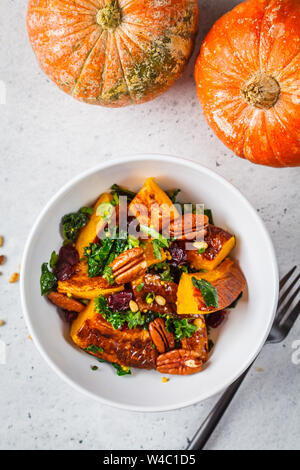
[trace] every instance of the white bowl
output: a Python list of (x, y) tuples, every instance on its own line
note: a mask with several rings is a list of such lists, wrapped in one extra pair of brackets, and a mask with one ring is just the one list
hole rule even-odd
[[(193, 162), (173, 157), (160, 155), (143, 155), (124, 158), (105, 163), (81, 175), (62, 188), (49, 202), (34, 225), (26, 245), (22, 266), (21, 281), (22, 302), (25, 316), (33, 340), (44, 358), (61, 377), (77, 389), (105, 404), (129, 410), (144, 411), (163, 411), (188, 406), (214, 395), (229, 385), (247, 368), (263, 346), (271, 326), (277, 304), (278, 290), (278, 270), (272, 242), (258, 214), (238, 190), (216, 173)], [(90, 365), (96, 363), (93, 358), (75, 346), (69, 339), (68, 329), (58, 316), (55, 308), (40, 295), (39, 281), (41, 264), (49, 260), (51, 252), (60, 248), (62, 241), (59, 231), (59, 224), (62, 216), (94, 201), (98, 195), (116, 183), (137, 191), (148, 176), (154, 176), (159, 184), (166, 189), (182, 188), (181, 201), (188, 202), (204, 203), (206, 208), (211, 208), (216, 224), (231, 231), (237, 238), (237, 245), (232, 254), (238, 261), (247, 279), (248, 290), (218, 332), (218, 339), (209, 360), (202, 372), (188, 376), (170, 376), (169, 382), (163, 383), (159, 372), (134, 369), (131, 376), (118, 377), (110, 364), (99, 364), (99, 371), (90, 370)]]

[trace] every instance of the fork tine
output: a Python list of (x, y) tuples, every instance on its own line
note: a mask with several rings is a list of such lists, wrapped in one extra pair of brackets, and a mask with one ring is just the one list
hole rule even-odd
[(293, 273), (297, 267), (296, 265), (280, 280), (279, 287), (281, 290), (282, 288), (286, 283)]
[(280, 297), (278, 303), (277, 309), (279, 309), (279, 308), (283, 302), (286, 298), (287, 296), (291, 291), (294, 286), (298, 281), (300, 277), (300, 274), (298, 274), (298, 275), (294, 280), (289, 286), (286, 290)]
[(297, 296), (300, 291), (300, 287), (299, 285), (295, 292), (291, 295), (287, 301), (282, 307), (282, 308), (278, 310), (276, 317), (276, 321), (277, 323), (281, 323), (282, 320), (288, 312), (289, 307), (293, 304), (292, 303)]
[(293, 309), (289, 314), (282, 326), (283, 326), (285, 330), (285, 334), (287, 335), (297, 319), (300, 313), (300, 299), (299, 301)]

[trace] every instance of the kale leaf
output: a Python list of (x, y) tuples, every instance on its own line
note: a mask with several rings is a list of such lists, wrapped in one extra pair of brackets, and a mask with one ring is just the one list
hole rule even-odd
[(56, 266), (58, 259), (58, 255), (54, 250), (51, 255), (49, 264), (51, 269), (54, 269)]
[(116, 230), (111, 234), (106, 230), (106, 234), (111, 236), (101, 239), (101, 244), (96, 243), (92, 243), (84, 249), (84, 255), (86, 259), (88, 268), (88, 273), (89, 277), (93, 277), (101, 275), (111, 284), (114, 282), (112, 270), (110, 264), (117, 256), (128, 249), (129, 249), (129, 245), (126, 233), (124, 232), (117, 232)]
[(241, 292), (238, 297), (237, 297), (235, 301), (234, 301), (227, 307), (226, 308), (232, 309), (236, 307), (243, 294), (243, 292)]
[(93, 352), (95, 354), (100, 353), (98, 352), (102, 353), (104, 351), (103, 348), (97, 346), (97, 345), (91, 344), (93, 345), (89, 345), (87, 348), (83, 349), (88, 352)]
[(164, 262), (158, 263), (154, 266), (154, 271), (158, 272), (159, 275), (162, 281), (173, 281), (174, 279), (172, 274), (171, 273), (171, 267), (169, 263), (165, 261)]
[(110, 255), (112, 248), (114, 244), (114, 240), (106, 238), (102, 240), (101, 245), (97, 243), (90, 243), (90, 245), (84, 249), (84, 255), (87, 261), (88, 275), (90, 277), (100, 276), (103, 272), (105, 267), (108, 263), (108, 259)]
[(62, 218), (63, 236), (66, 242), (72, 243), (76, 242), (79, 232), (79, 230), (86, 226), (90, 219), (90, 217), (93, 212), (93, 208), (87, 207), (82, 207), (79, 211), (72, 213), (67, 214)]
[(115, 363), (111, 363), (112, 365), (116, 370), (118, 376), (120, 376), (131, 375), (131, 371), (129, 367), (118, 365), (120, 364)]
[(41, 295), (44, 295), (49, 293), (55, 289), (57, 285), (57, 279), (55, 275), (48, 269), (48, 263), (46, 262), (42, 264), (41, 269), (40, 285), (41, 289)]
[(113, 184), (111, 187), (112, 193), (116, 193), (119, 196), (126, 196), (128, 200), (128, 202), (131, 202), (136, 195), (136, 193), (118, 185), (119, 184)]
[(175, 341), (177, 342), (186, 337), (191, 337), (193, 333), (197, 330), (197, 326), (190, 322), (186, 318), (180, 319), (173, 317), (169, 316), (166, 321), (166, 326), (167, 330), (174, 333), (175, 337)]
[(195, 287), (201, 291), (201, 294), (204, 302), (207, 307), (218, 307), (218, 294), (216, 289), (211, 283), (204, 279), (197, 279), (194, 277), (192, 277), (192, 282)]
[(138, 327), (139, 326), (143, 326), (145, 322), (144, 314), (143, 316), (140, 311), (139, 311), (135, 313), (131, 312), (128, 312), (126, 316), (126, 319), (129, 329), (133, 329)]
[(210, 209), (204, 209), (204, 214), (208, 217), (209, 221), (209, 224), (214, 225), (213, 217), (212, 212), (212, 210)]
[(181, 189), (178, 189), (177, 187), (177, 189), (166, 191), (166, 193), (174, 205), (176, 202), (177, 195), (181, 192)]

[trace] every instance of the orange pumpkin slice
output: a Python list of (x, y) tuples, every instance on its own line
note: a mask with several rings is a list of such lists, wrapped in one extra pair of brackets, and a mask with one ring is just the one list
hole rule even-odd
[(166, 260), (166, 253), (162, 248), (160, 249), (161, 255), (161, 259), (156, 258), (154, 254), (153, 246), (150, 239), (148, 240), (146, 240), (144, 252), (148, 268), (149, 267), (162, 262)]
[[(226, 258), (215, 270), (208, 272), (193, 273), (191, 274), (183, 273), (178, 287), (177, 296), (177, 314), (190, 314), (192, 315), (207, 314), (215, 311), (224, 309), (234, 302), (245, 287), (246, 283), (245, 277), (237, 264), (229, 258)], [(200, 290), (193, 285), (192, 278), (194, 277), (197, 279), (205, 279), (214, 286), (217, 291), (218, 297), (218, 307), (207, 307), (204, 301)]]
[(99, 207), (102, 205), (109, 204), (113, 198), (112, 194), (108, 193), (104, 193), (100, 195), (100, 196), (94, 206), (94, 210), (87, 225), (81, 229), (77, 240), (75, 246), (79, 254), (79, 257), (82, 258), (84, 254), (84, 248), (86, 247), (95, 240), (97, 236), (105, 226), (106, 222), (103, 218), (99, 213)]
[(205, 236), (203, 241), (207, 243), (207, 247), (204, 253), (198, 253), (198, 250), (192, 250), (188, 251), (188, 260), (193, 268), (197, 269), (214, 270), (228, 255), (235, 245), (235, 236), (226, 231), (221, 228), (217, 227), (213, 225), (209, 225), (208, 227), (206, 236)]
[(63, 281), (58, 281), (58, 286), (57, 288), (58, 292), (70, 295), (76, 298), (90, 299), (94, 299), (100, 295), (106, 296), (113, 293), (121, 291), (124, 289), (124, 285), (118, 286), (111, 286), (107, 281), (107, 280), (100, 276), (89, 278), (87, 271), (87, 265), (85, 261), (80, 261), (77, 266), (77, 270), (69, 280)]
[(149, 333), (146, 329), (139, 328), (124, 330), (115, 329), (100, 314), (96, 312), (94, 303), (92, 300), (87, 306), (72, 323), (70, 334), (72, 339), (76, 345), (85, 350), (89, 346), (94, 346), (95, 350), (89, 350), (90, 354), (97, 356), (107, 361), (130, 367), (136, 367), (148, 369), (155, 369), (157, 352), (153, 347), (152, 340)]
[(177, 217), (179, 217), (179, 213), (166, 193), (158, 186), (153, 177), (149, 177), (145, 182), (143, 186), (129, 205), (129, 213), (138, 219), (141, 225), (145, 225), (159, 231), (166, 222), (174, 220)]

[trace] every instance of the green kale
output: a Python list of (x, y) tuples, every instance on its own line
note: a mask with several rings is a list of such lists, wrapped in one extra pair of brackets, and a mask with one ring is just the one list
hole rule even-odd
[(234, 302), (227, 307), (226, 308), (232, 309), (236, 307), (243, 294), (243, 292), (241, 292)]
[(116, 363), (112, 363), (106, 360), (101, 358), (97, 358), (97, 360), (101, 363), (107, 363), (112, 365), (116, 370), (118, 376), (131, 375), (131, 371), (130, 371), (129, 367), (123, 367), (120, 365)]
[(65, 242), (72, 243), (76, 242), (80, 229), (87, 225), (90, 219), (90, 216), (93, 212), (93, 208), (83, 207), (77, 212), (66, 214), (62, 219), (63, 234)]
[(94, 208), (92, 207), (82, 207), (80, 210), (81, 213), (86, 214), (90, 216), (93, 214), (94, 210)]
[(167, 330), (174, 333), (175, 337), (175, 341), (177, 342), (186, 337), (191, 337), (193, 333), (197, 330), (197, 326), (190, 322), (186, 318), (180, 319), (179, 319), (175, 317), (168, 316), (170, 317), (166, 319), (166, 326)]
[(47, 264), (46, 262), (42, 264), (41, 269), (40, 285), (41, 289), (41, 295), (44, 295), (49, 293), (55, 289), (57, 285), (57, 279), (55, 275), (48, 269), (48, 262)]
[(87, 348), (83, 349), (88, 352), (93, 352), (95, 354), (99, 353), (98, 352), (102, 353), (104, 351), (103, 348), (97, 346), (97, 345), (91, 344), (93, 345), (89, 345)]
[(102, 277), (107, 280), (108, 283), (110, 284), (114, 284), (114, 278), (112, 269), (108, 264), (104, 267)]
[(152, 228), (142, 224), (140, 226), (141, 231), (148, 235), (153, 239), (157, 240), (162, 248), (168, 248), (169, 246), (169, 240), (164, 237), (159, 232)]
[(150, 241), (152, 242), (151, 243), (153, 248), (153, 253), (155, 258), (161, 260), (162, 258), (161, 249), (161, 245), (159, 241), (160, 240), (154, 239)]
[(172, 190), (166, 191), (166, 193), (174, 205), (176, 202), (177, 195), (181, 192), (181, 189), (176, 189)]
[(153, 247), (153, 252), (156, 259), (162, 259), (161, 250), (161, 248), (168, 248), (169, 246), (169, 240), (164, 237), (159, 232), (152, 228), (141, 224), (140, 227), (141, 231), (148, 235), (152, 238), (151, 242)]
[(134, 247), (138, 247), (140, 244), (139, 239), (131, 235), (128, 236), (128, 241), (129, 249)]
[(126, 196), (128, 200), (128, 202), (131, 202), (136, 195), (136, 193), (127, 189), (116, 184), (112, 184), (111, 189), (113, 194), (115, 193), (119, 196)]
[(194, 277), (192, 277), (192, 282), (195, 287), (201, 291), (201, 294), (204, 302), (207, 307), (218, 307), (218, 294), (216, 289), (211, 283), (204, 279), (199, 279), (199, 280)]
[(114, 242), (115, 242), (114, 245), (113, 250), (115, 254), (115, 257), (127, 250), (129, 249), (129, 245), (126, 232), (121, 232), (118, 234), (116, 234)]
[(94, 300), (96, 312), (100, 313), (105, 319), (109, 316), (111, 315), (112, 311), (108, 306), (107, 299), (102, 295), (98, 296), (100, 297), (95, 298), (95, 300)]
[(164, 262), (158, 263), (154, 266), (154, 270), (158, 273), (162, 281), (173, 281), (174, 279), (171, 273), (171, 268), (169, 263), (165, 261)]
[(103, 239), (101, 245), (97, 243), (90, 243), (90, 245), (84, 249), (84, 255), (87, 261), (88, 275), (89, 277), (93, 277), (101, 275), (106, 265), (111, 251), (115, 241), (107, 238)]
[(143, 282), (139, 284), (136, 289), (137, 289), (138, 292), (142, 292), (141, 291), (144, 287), (144, 283)]
[(112, 365), (116, 370), (118, 376), (120, 376), (131, 375), (131, 371), (129, 367), (122, 366), (116, 363), (111, 363)]
[(51, 269), (54, 269), (56, 265), (58, 260), (58, 256), (56, 252), (54, 250), (51, 255), (49, 264)]
[(120, 329), (125, 322), (126, 320), (126, 314), (123, 312), (114, 312), (108, 307), (107, 300), (104, 296), (100, 295), (99, 297), (95, 299), (95, 307), (96, 311), (102, 315), (104, 319), (108, 321), (113, 327), (115, 329)]
[(144, 315), (142, 315), (140, 311), (139, 311), (135, 313), (132, 312), (128, 312), (126, 316), (126, 319), (129, 329), (133, 329), (138, 327), (139, 326), (143, 326), (145, 321)]
[(214, 225), (213, 217), (211, 209), (204, 209), (204, 214), (208, 217), (209, 221), (209, 224)]

